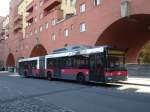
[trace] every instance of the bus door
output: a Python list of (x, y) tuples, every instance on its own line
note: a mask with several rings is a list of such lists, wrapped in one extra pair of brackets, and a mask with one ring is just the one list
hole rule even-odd
[(23, 63), (21, 62), (19, 62), (19, 74), (22, 75), (23, 73)]
[(41, 77), (45, 77), (45, 60), (43, 56), (41, 59), (40, 57), (39, 64), (39, 76)]
[(98, 54), (94, 54), (90, 56), (90, 72), (91, 70), (90, 75), (90, 80), (93, 81), (102, 81), (104, 77), (104, 70), (103, 57)]
[(54, 77), (56, 78), (60, 78), (61, 76), (61, 66), (62, 62), (61, 64), (61, 59), (59, 58), (55, 60), (55, 64), (54, 73)]
[(30, 68), (29, 72), (30, 70), (30, 75), (35, 76), (36, 78), (37, 74), (37, 60), (32, 60), (34, 61), (30, 61), (30, 65), (29, 70)]
[(32, 63), (33, 65), (32, 61), (29, 61), (28, 64), (28, 75), (31, 76), (33, 75), (32, 68)]

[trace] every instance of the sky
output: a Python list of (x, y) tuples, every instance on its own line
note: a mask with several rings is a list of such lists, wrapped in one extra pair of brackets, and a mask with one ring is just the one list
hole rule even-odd
[(9, 14), (9, 4), (10, 0), (0, 0), (0, 16), (5, 16)]

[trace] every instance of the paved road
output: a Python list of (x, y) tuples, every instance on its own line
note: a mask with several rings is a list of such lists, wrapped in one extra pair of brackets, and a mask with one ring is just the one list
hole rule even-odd
[(0, 73), (0, 112), (148, 112), (150, 109), (150, 95), (141, 94), (137, 94), (132, 91), (121, 91), (117, 90), (118, 86), (110, 85), (109, 86), (89, 84), (87, 85), (81, 85), (79, 84), (62, 81), (51, 81), (36, 79), (32, 79), (24, 78), (16, 76), (11, 76), (7, 74), (4, 74)]

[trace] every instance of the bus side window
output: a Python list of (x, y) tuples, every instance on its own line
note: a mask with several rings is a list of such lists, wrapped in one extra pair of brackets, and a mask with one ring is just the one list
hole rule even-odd
[(67, 68), (71, 68), (73, 64), (72, 60), (73, 62), (72, 58), (66, 58), (65, 61), (65, 67)]
[(97, 55), (96, 58), (96, 63), (98, 66), (102, 66), (103, 65), (102, 58), (101, 56)]
[(65, 60), (67, 59), (62, 58), (58, 58), (55, 64), (57, 68), (64, 68), (65, 66)]
[(78, 69), (80, 66), (80, 59), (76, 59), (76, 65)]
[(54, 59), (48, 59), (47, 62), (47, 67), (50, 68), (55, 68), (56, 66), (56, 60)]
[(95, 70), (95, 55), (91, 55), (90, 58), (90, 68), (92, 71)]
[(31, 63), (31, 67), (34, 68), (36, 68), (37, 63), (35, 62), (37, 61), (32, 61)]
[(24, 64), (24, 69), (29, 69), (29, 66), (26, 61)]
[(82, 56), (80, 58), (79, 56), (78, 65), (79, 63), (78, 67), (82, 69), (83, 67), (83, 69), (88, 68), (89, 68), (89, 62), (88, 57)]
[(104, 71), (104, 67), (102, 59), (103, 59), (103, 57), (99, 55), (96, 55), (96, 70), (100, 73), (102, 73)]

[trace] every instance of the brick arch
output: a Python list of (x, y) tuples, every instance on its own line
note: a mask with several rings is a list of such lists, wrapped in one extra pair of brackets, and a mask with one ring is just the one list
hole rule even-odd
[(15, 67), (15, 59), (13, 54), (11, 52), (7, 57), (6, 66), (9, 67)]
[(113, 46), (117, 48), (127, 49), (127, 61), (130, 63), (135, 63), (137, 62), (137, 58), (140, 50), (143, 46), (143, 45), (149, 41), (150, 41), (150, 14), (135, 14), (137, 15), (132, 15), (128, 17), (120, 19), (116, 21), (108, 27), (107, 27), (105, 31), (101, 34), (96, 43), (96, 45), (103, 45), (105, 44)]
[(47, 51), (43, 45), (40, 44), (35, 46), (34, 47), (31, 52), (30, 57), (43, 56), (48, 54)]
[(138, 51), (137, 56), (137, 62), (138, 60), (140, 64), (140, 62), (139, 57), (141, 52), (145, 47), (145, 46), (149, 45), (148, 46), (150, 45), (150, 41), (146, 42), (142, 47), (141, 45), (141, 49)]

